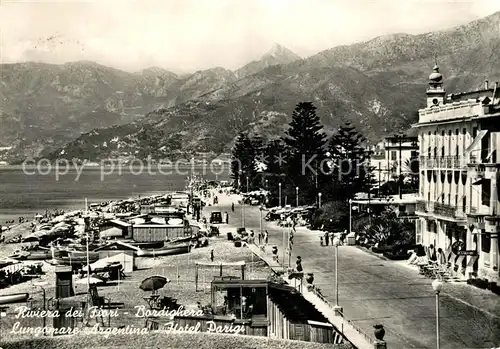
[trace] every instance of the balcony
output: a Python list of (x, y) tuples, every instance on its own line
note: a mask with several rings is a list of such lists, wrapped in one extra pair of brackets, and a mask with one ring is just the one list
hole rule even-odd
[(426, 212), (431, 214), (433, 213), (444, 217), (448, 217), (461, 220), (465, 219), (466, 215), (464, 209), (460, 206), (456, 206), (442, 203), (438, 202), (422, 201), (417, 202), (416, 210), (419, 212)]
[(466, 162), (463, 156), (452, 156), (432, 157), (420, 156), (420, 167), (423, 169), (462, 169), (466, 167)]
[(437, 107), (428, 108), (419, 110), (419, 123), (442, 122), (444, 121), (467, 117), (476, 117), (488, 114), (488, 106), (483, 105), (479, 102), (459, 101), (461, 102), (456, 102)]
[(466, 218), (465, 212), (461, 206), (455, 206), (447, 204), (441, 203), (436, 203), (438, 202), (434, 203), (434, 210), (433, 212), (442, 216), (456, 218)]

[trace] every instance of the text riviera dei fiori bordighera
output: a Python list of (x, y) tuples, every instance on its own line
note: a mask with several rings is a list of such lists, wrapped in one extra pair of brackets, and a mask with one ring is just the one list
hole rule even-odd
[[(66, 335), (79, 333), (98, 334), (108, 337), (112, 335), (121, 335), (126, 334), (133, 335), (150, 333), (147, 328), (136, 328), (132, 326), (127, 326), (119, 328), (105, 328), (101, 327), (97, 324), (92, 327), (85, 328), (76, 328), (32, 327), (22, 327), (20, 322), (16, 322), (12, 327), (10, 334), (39, 336), (44, 334), (55, 335)], [(185, 316), (200, 317), (205, 315), (202, 310), (187, 310), (182, 306), (176, 309), (170, 310), (165, 309), (161, 310), (152, 310), (148, 309), (144, 306), (135, 306), (136, 311), (134, 316), (139, 318), (152, 317), (161, 317), (172, 319), (177, 316)], [(57, 310), (33, 310), (27, 307), (23, 306), (16, 308), (16, 313), (15, 318), (53, 318), (60, 317), (61, 313)], [(206, 321), (206, 332), (211, 333), (221, 333), (238, 334), (244, 332), (244, 326), (240, 325), (218, 325), (213, 321)], [(201, 332), (201, 323), (199, 322), (193, 325), (180, 326), (172, 321), (164, 324), (164, 331), (169, 332), (185, 332), (194, 333)], [(115, 309), (103, 309), (99, 307), (91, 307), (87, 314), (90, 318), (105, 317), (111, 317), (115, 318), (119, 317), (119, 312)], [(65, 317), (83, 318), (86, 314), (81, 310), (72, 308), (64, 313)]]

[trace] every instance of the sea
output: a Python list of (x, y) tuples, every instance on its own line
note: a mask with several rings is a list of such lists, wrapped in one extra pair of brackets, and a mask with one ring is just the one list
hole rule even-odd
[(119, 168), (101, 167), (67, 168), (63, 169), (49, 166), (44, 167), (36, 166), (29, 167), (17, 166), (0, 166), (0, 226), (13, 219), (17, 224), (19, 216), (31, 220), (38, 213), (42, 214), (47, 210), (62, 209), (66, 211), (84, 209), (86, 199), (89, 204), (112, 200), (135, 198), (185, 190), (189, 177), (192, 175), (209, 180), (229, 180), (229, 166), (223, 164), (216, 167), (204, 165), (184, 165), (167, 168), (151, 168), (123, 166)]

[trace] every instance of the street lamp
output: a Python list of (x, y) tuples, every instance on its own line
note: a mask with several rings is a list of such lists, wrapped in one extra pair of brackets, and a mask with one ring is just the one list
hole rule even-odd
[(352, 199), (349, 199), (349, 234), (351, 234), (352, 230)]
[(436, 294), (436, 345), (437, 343), (436, 349), (440, 349), (440, 330), (439, 309), (439, 295), (443, 285), (442, 281), (438, 279), (437, 279), (432, 282), (432, 287)]
[(281, 193), (282, 183), (279, 183), (279, 206), (281, 209), (282, 204), (281, 206), (281, 195), (282, 197)]
[(246, 191), (248, 194), (249, 190), (249, 178), (250, 177), (246, 176)]
[(263, 226), (263, 222), (262, 215), (263, 209), (263, 205), (260, 205), (259, 210), (260, 208), (260, 233), (262, 236)]
[[(36, 286), (40, 287), (43, 293), (43, 310), (46, 311), (46, 293), (45, 286), (49, 285), (48, 284), (47, 282), (37, 282), (32, 284), (34, 285), (32, 286)], [(43, 319), (43, 327), (45, 330), (46, 326), (46, 318), (47, 318), (44, 314)], [(46, 335), (45, 331), (44, 329), (43, 333), (44, 337)]]
[(291, 220), (290, 215), (287, 219), (288, 233), (288, 267), (290, 267), (291, 263), (291, 239), (290, 241), (291, 236), (292, 218)]
[(241, 203), (241, 211), (242, 227), (245, 228), (245, 206), (244, 199), (242, 196)]
[(299, 193), (299, 188), (297, 185), (296, 190), (296, 207), (300, 206), (299, 205), (299, 195), (298, 197)]
[(321, 208), (321, 201), (322, 193), (320, 193), (322, 192), (318, 193), (318, 208)]
[(334, 311), (336, 315), (342, 315), (342, 313), (343, 309), (339, 306), (339, 292), (338, 271), (338, 258), (339, 252), (338, 247), (340, 243), (340, 239), (336, 236), (334, 240), (333, 239), (333, 244), (335, 248), (335, 276), (336, 296), (336, 302), (334, 307)]

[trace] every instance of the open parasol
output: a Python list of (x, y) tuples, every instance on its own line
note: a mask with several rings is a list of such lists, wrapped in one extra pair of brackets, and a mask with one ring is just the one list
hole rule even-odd
[(168, 283), (171, 281), (169, 279), (162, 276), (152, 276), (147, 278), (142, 281), (140, 286), (138, 287), (144, 291), (150, 291), (154, 292), (162, 288)]

